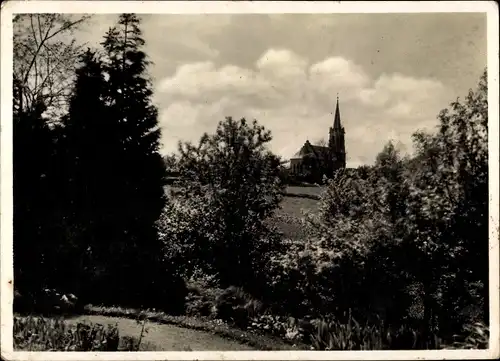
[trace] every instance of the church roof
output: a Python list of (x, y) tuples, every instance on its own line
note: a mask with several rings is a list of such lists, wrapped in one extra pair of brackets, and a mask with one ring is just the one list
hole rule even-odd
[(310, 141), (306, 141), (299, 151), (297, 152), (293, 155), (292, 159), (300, 159), (308, 155), (313, 154), (318, 157), (321, 157), (322, 154), (329, 151), (329, 147), (325, 146), (313, 145), (308, 142)]

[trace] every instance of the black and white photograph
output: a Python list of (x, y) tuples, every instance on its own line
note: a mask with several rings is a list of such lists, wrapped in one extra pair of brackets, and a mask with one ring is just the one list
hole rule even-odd
[[(2, 357), (7, 360), (202, 359), (359, 359), (500, 358), (498, 234), (499, 188), (498, 5), (494, 2), (295, 2), (13, 1), (2, 3), (1, 194), (1, 263)], [(360, 356), (356, 351), (383, 351)]]

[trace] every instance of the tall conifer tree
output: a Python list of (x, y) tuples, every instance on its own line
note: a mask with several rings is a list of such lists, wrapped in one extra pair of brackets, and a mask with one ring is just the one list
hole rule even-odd
[[(152, 93), (151, 84), (146, 72), (149, 62), (142, 48), (145, 43), (142, 37), (139, 18), (133, 14), (124, 14), (119, 17), (117, 25), (109, 30), (102, 44), (104, 48), (106, 59), (104, 70), (107, 75), (108, 88), (105, 100), (111, 120), (114, 124), (114, 140), (120, 144), (120, 154), (113, 160), (115, 172), (114, 206), (120, 216), (115, 218), (116, 226), (124, 231), (113, 247), (114, 256), (119, 257), (120, 272), (123, 276), (120, 290), (126, 291), (130, 300), (138, 301), (146, 290), (136, 286), (142, 283), (148, 290), (152, 290), (154, 282), (151, 278), (151, 274), (157, 274), (165, 268), (161, 263), (161, 246), (158, 240), (155, 224), (164, 206), (165, 165), (159, 151), (160, 130), (157, 121), (157, 110), (151, 100)], [(136, 291), (133, 295), (130, 287), (131, 281)]]
[[(109, 120), (109, 113), (104, 101), (107, 85), (105, 81), (101, 60), (94, 51), (89, 50), (80, 56), (80, 66), (77, 70), (73, 93), (69, 106), (69, 113), (63, 120), (65, 137), (61, 146), (64, 151), (64, 177), (67, 181), (62, 187), (62, 201), (65, 212), (62, 222), (62, 233), (70, 254), (67, 258), (73, 263), (73, 278), (78, 277), (78, 282), (82, 287), (79, 291), (86, 295), (86, 290), (98, 288), (98, 282), (105, 282), (104, 275), (112, 272), (107, 261), (109, 245), (116, 233), (113, 229), (113, 205), (108, 195), (114, 186), (113, 157), (116, 152), (116, 142), (113, 142), (114, 125)], [(75, 258), (80, 261), (75, 263)]]

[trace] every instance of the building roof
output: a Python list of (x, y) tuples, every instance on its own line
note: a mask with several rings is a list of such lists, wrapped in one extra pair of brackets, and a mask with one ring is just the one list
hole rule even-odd
[(322, 154), (329, 151), (329, 147), (316, 145), (312, 145), (309, 141), (306, 141), (299, 151), (295, 153), (291, 159), (301, 159), (308, 155), (313, 154), (317, 157), (322, 157)]

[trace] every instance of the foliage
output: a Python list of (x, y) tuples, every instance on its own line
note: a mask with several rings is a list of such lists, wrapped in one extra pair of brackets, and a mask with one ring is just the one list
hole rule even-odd
[(263, 303), (250, 295), (241, 288), (233, 286), (223, 289), (196, 282), (188, 285), (189, 292), (186, 298), (186, 314), (189, 316), (195, 316), (208, 317), (226, 322), (244, 329), (248, 327), (250, 320), (261, 314), (263, 310)]
[(241, 286), (249, 290), (258, 288), (258, 279), (265, 268), (266, 256), (270, 250), (279, 246), (279, 237), (275, 229), (264, 222), (277, 208), (282, 197), (283, 186), (279, 180), (280, 160), (265, 148), (271, 140), (270, 132), (255, 121), (249, 125), (244, 118), (237, 122), (229, 117), (218, 125), (216, 132), (212, 135), (205, 134), (197, 146), (190, 144), (180, 144), (178, 166), (182, 181), (178, 184), (180, 191), (176, 199), (167, 205), (159, 225), (166, 248), (167, 258), (174, 256), (181, 257), (189, 273), (189, 262), (194, 262), (208, 274), (216, 274), (223, 287), (232, 285)]
[[(113, 228), (122, 234), (117, 234), (112, 250), (108, 256), (107, 262), (119, 267), (116, 272), (122, 275), (118, 293), (134, 301), (138, 305), (156, 300), (157, 304), (151, 306), (172, 307), (175, 312), (180, 312), (185, 291), (181, 280), (172, 275), (174, 271), (161, 255), (162, 243), (158, 240), (156, 224), (166, 201), (164, 191), (166, 172), (163, 159), (159, 153), (160, 130), (157, 120), (157, 109), (152, 103), (152, 86), (146, 72), (149, 62), (143, 50), (144, 42), (140, 28), (140, 19), (134, 14), (121, 14), (117, 26), (109, 30), (103, 42), (105, 53), (104, 73), (109, 77), (107, 91), (104, 100), (112, 115), (114, 124), (113, 129), (118, 154), (113, 160), (111, 183), (113, 190), (107, 189), (110, 209), (115, 213)], [(130, 283), (144, 286), (134, 288), (134, 294), (131, 294)], [(177, 301), (167, 294), (178, 294)]]
[(469, 324), (464, 326), (462, 337), (455, 341), (453, 346), (460, 349), (487, 349), (489, 345), (489, 328), (485, 324), (481, 322), (476, 323), (471, 325)]
[(69, 242), (61, 242), (62, 234), (61, 227), (64, 222), (64, 212), (61, 202), (61, 189), (65, 186), (64, 176), (61, 172), (64, 167), (61, 143), (63, 136), (63, 130), (59, 123), (60, 112), (67, 110), (68, 97), (72, 90), (71, 82), (75, 75), (73, 70), (80, 50), (72, 36), (73, 31), (87, 20), (89, 16), (70, 16), (63, 14), (19, 14), (14, 17), (13, 123), (14, 237), (14, 254), (16, 289), (25, 295), (44, 288), (55, 277), (65, 271), (61, 266), (61, 260), (67, 259), (72, 248)]
[[(471, 90), (463, 102), (456, 101), (451, 104), (450, 109), (443, 110), (439, 115), (440, 125), (437, 133), (433, 135), (416, 134), (417, 156), (412, 171), (409, 202), (410, 216), (414, 223), (410, 229), (413, 236), (414, 246), (429, 271), (424, 274), (438, 282), (428, 282), (428, 291), (441, 296), (430, 301), (429, 307), (445, 310), (442, 321), (450, 326), (449, 332), (464, 323), (488, 320), (488, 154), (487, 125), (488, 121), (487, 84), (486, 70), (475, 93)], [(475, 320), (470, 318), (475, 313), (479, 313)], [(470, 312), (475, 308), (477, 312)]]
[(406, 326), (401, 326), (397, 329), (388, 329), (380, 322), (377, 324), (367, 324), (363, 325), (359, 323), (353, 318), (349, 317), (346, 323), (341, 323), (335, 320), (331, 321), (322, 320), (316, 321), (315, 329), (316, 333), (311, 335), (311, 339), (314, 349), (319, 350), (397, 350), (424, 349), (440, 349), (444, 346), (436, 335), (430, 342), (422, 343), (419, 336), (422, 336), (417, 331)]
[(14, 67), (13, 77), (19, 88), (17, 99), (19, 110), (23, 112), (32, 113), (38, 104), (43, 103), (47, 108), (51, 116), (56, 115), (59, 109), (65, 108), (71, 89), (71, 81), (73, 77), (73, 70), (82, 47), (71, 37), (74, 31), (89, 19), (89, 15), (81, 16), (73, 16), (65, 14), (17, 14), (13, 20), (14, 29), (13, 46)]
[(186, 297), (186, 315), (191, 316), (214, 317), (217, 310), (216, 305), (216, 300), (223, 291), (223, 290), (218, 287), (217, 282), (213, 277), (207, 277), (202, 274), (200, 275), (195, 273), (187, 283), (188, 293)]
[(250, 319), (249, 329), (255, 331), (262, 332), (278, 336), (294, 344), (302, 344), (305, 338), (304, 334), (308, 332), (304, 330), (296, 319), (291, 317), (287, 317), (266, 313)]
[[(158, 240), (156, 222), (164, 206), (165, 165), (159, 151), (160, 132), (157, 122), (157, 109), (151, 104), (152, 90), (147, 74), (148, 61), (144, 52), (139, 19), (134, 15), (124, 14), (119, 17), (117, 25), (106, 34), (101, 51), (88, 50), (80, 54), (80, 63), (75, 72), (68, 112), (57, 127), (49, 127), (41, 117), (48, 104), (40, 103), (36, 113), (19, 112), (14, 114), (14, 167), (16, 286), (22, 294), (47, 287), (78, 295), (85, 302), (123, 303), (133, 306), (155, 306), (182, 312), (186, 286), (162, 257), (162, 242)], [(38, 146), (35, 155), (25, 151), (24, 146)], [(15, 90), (22, 87), (15, 81)]]
[[(144, 304), (172, 308), (177, 312), (181, 306), (183, 297), (182, 281), (172, 276), (161, 256), (161, 244), (157, 238), (155, 223), (165, 202), (163, 187), (165, 182), (165, 168), (162, 158), (158, 152), (160, 131), (157, 127), (157, 110), (151, 103), (152, 92), (146, 73), (148, 62), (145, 54), (141, 49), (144, 44), (141, 35), (139, 19), (134, 15), (122, 14), (117, 23), (106, 35), (103, 43), (104, 51), (102, 57), (88, 50), (82, 57), (82, 65), (77, 71), (77, 79), (68, 115), (65, 119), (66, 151), (68, 159), (77, 159), (69, 169), (66, 206), (69, 214), (73, 216), (69, 221), (77, 233), (72, 237), (83, 257), (79, 266), (80, 276), (89, 280), (80, 291), (92, 302), (99, 301), (92, 296), (92, 289), (98, 287), (106, 291), (99, 296), (101, 301), (112, 303), (119, 301), (138, 306)], [(166, 297), (168, 292), (179, 293), (178, 300)], [(130, 283), (137, 285), (131, 290)]]
[(177, 174), (178, 172), (178, 160), (176, 155), (174, 154), (170, 155), (168, 155), (163, 157), (165, 165), (165, 166), (169, 174)]
[[(449, 341), (458, 328), (474, 322), (488, 320), (488, 251), (488, 193), (486, 72), (476, 92), (471, 91), (464, 101), (451, 103), (451, 109), (439, 113), (439, 126), (435, 134), (415, 133), (416, 154), (412, 157), (402, 158), (393, 145), (389, 143), (377, 157), (374, 166), (351, 170), (338, 171), (328, 183), (320, 202), (320, 213), (308, 216), (308, 236), (302, 243), (294, 242), (287, 248), (287, 253), (273, 253), (266, 284), (271, 289), (273, 309), (277, 312), (299, 316), (333, 317), (339, 325), (349, 325), (346, 312), (352, 309), (352, 316), (364, 323), (377, 324), (382, 320), (391, 329), (406, 328), (417, 334), (417, 348), (437, 347), (436, 334)], [(365, 347), (362, 342), (352, 346), (327, 338), (322, 347)], [(343, 327), (334, 326), (332, 337), (343, 333)]]
[[(477, 89), (438, 114), (439, 128), (434, 134), (414, 133), (415, 155), (402, 157), (391, 142), (384, 147), (373, 166), (338, 170), (327, 182), (319, 200), (319, 211), (308, 215), (275, 215), (284, 196), (284, 182), (290, 180), (279, 158), (266, 149), (272, 134), (255, 121), (224, 119), (212, 135), (205, 134), (197, 145), (180, 143), (178, 157), (161, 157), (158, 150), (160, 134), (147, 67), (139, 17), (124, 13), (104, 37), (102, 51), (79, 52), (74, 42), (62, 44), (56, 37), (70, 31), (84, 19), (72, 21), (63, 15), (20, 15), (14, 19), (17, 27), (14, 69), (14, 256), (16, 288), (15, 306), (32, 311), (67, 307), (68, 294), (77, 293), (82, 301), (142, 308), (152, 307), (164, 310), (140, 313), (163, 322), (174, 322), (165, 312), (186, 312), (192, 316), (200, 316), (225, 325), (230, 324), (246, 330), (271, 333), (293, 343), (310, 343), (314, 349), (338, 350), (439, 348), (453, 339), (455, 348), (486, 348), (488, 343), (488, 111), (486, 71)], [(34, 350), (119, 350), (118, 330), (95, 325), (68, 326), (62, 321), (39, 318), (15, 319), (15, 341), (20, 348)], [(67, 113), (56, 126), (45, 119), (49, 108), (55, 109), (70, 91)], [(167, 174), (179, 177), (177, 196), (167, 201), (164, 192)], [(273, 220), (285, 225), (303, 229), (296, 237), (280, 233)], [(145, 320), (138, 340), (121, 340), (124, 348), (138, 350), (145, 328)], [(136, 312), (105, 308), (104, 313), (137, 316)], [(80, 64), (72, 75), (76, 52), (80, 53)], [(182, 278), (191, 280), (188, 290)], [(37, 152), (27, 152), (28, 147), (36, 147)], [(66, 85), (74, 77), (73, 88)]]
[(255, 299), (242, 289), (233, 286), (226, 289), (218, 295), (215, 301), (215, 315), (216, 317), (225, 321), (229, 321), (244, 329), (248, 326), (249, 320), (259, 314), (262, 309), (262, 303)]
[(50, 319), (28, 316), (30, 317), (14, 317), (14, 326), (13, 330), (14, 348), (27, 351), (122, 351), (153, 350), (150, 344), (141, 344), (140, 340), (133, 337), (120, 338), (118, 328), (109, 324), (107, 328), (100, 324), (88, 324), (84, 323), (70, 324), (62, 319)]

